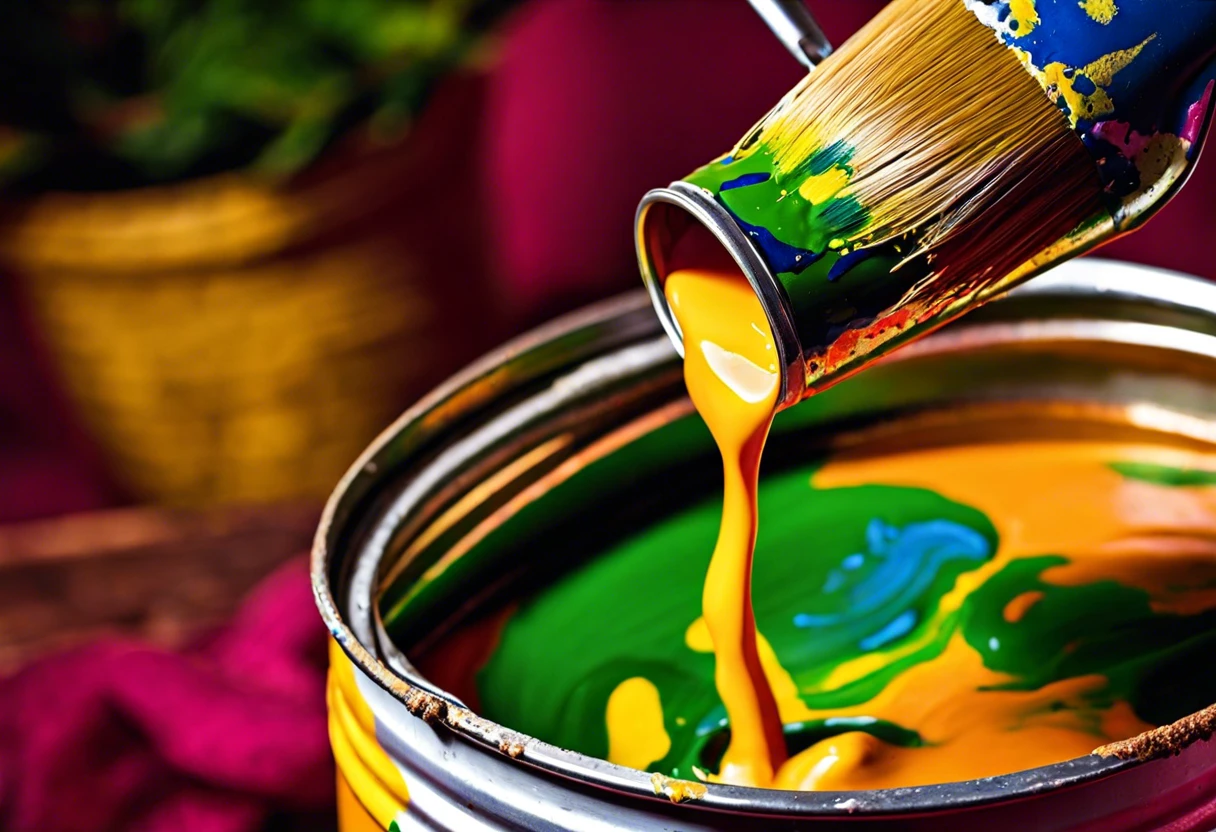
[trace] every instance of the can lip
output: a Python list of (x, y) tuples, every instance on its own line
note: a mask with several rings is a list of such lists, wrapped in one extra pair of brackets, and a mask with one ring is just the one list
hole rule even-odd
[(783, 288), (758, 250), (733, 216), (706, 190), (679, 180), (665, 188), (652, 189), (643, 196), (635, 216), (635, 242), (642, 279), (662, 326), (679, 353), (683, 357), (683, 337), (663, 291), (665, 276), (656, 256), (650, 226), (657, 211), (663, 211), (665, 206), (681, 210), (710, 232), (736, 262), (760, 299), (774, 337), (780, 368), (780, 396), (777, 407), (782, 408), (802, 400), (805, 385), (804, 356)]
[[(311, 572), (314, 597), (330, 633), (363, 674), (403, 704), (411, 692), (424, 691), (462, 717), (445, 725), (453, 735), (494, 755), (502, 754), (503, 737), (511, 737), (526, 749), (516, 762), (528, 767), (641, 798), (662, 801), (649, 774), (552, 745), (470, 714), (460, 701), (420, 677), (396, 672), (361, 643), (335, 598), (331, 584), (334, 546), (358, 513), (374, 498), (380, 471), (411, 450), (401, 448), (402, 435), (412, 430), (424, 431), (435, 412), (477, 389), (505, 362), (578, 330), (624, 322), (619, 331), (635, 341), (661, 334), (640, 290), (573, 313), (517, 338), (480, 359), (420, 400), (374, 440), (340, 481), (324, 510), (312, 551)], [(898, 789), (840, 792), (790, 792), (707, 783), (706, 795), (691, 802), (688, 808), (785, 816), (883, 816), (989, 804), (1103, 779), (1146, 764), (1145, 760), (1090, 755), (1038, 768), (972, 781)], [(1174, 310), (1212, 313), (1216, 308), (1216, 285), (1174, 272), (1092, 259), (1064, 265), (1008, 294), (1022, 299), (1107, 295)], [(502, 389), (492, 383), (483, 394), (491, 397)]]

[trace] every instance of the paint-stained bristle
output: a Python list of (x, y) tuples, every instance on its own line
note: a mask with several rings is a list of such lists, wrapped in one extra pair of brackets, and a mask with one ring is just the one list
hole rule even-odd
[(1102, 209), (1102, 187), (1094, 163), (1068, 122), (1012, 52), (958, 0), (895, 0), (840, 50), (808, 76), (753, 132), (747, 143), (757, 141), (771, 151), (780, 176), (796, 180), (807, 173), (801, 193), (808, 196), (848, 197), (860, 207), (835, 234), (849, 245), (865, 245), (915, 233), (919, 252), (931, 252), (939, 276), (947, 270), (970, 285), (987, 275), (1007, 273)]

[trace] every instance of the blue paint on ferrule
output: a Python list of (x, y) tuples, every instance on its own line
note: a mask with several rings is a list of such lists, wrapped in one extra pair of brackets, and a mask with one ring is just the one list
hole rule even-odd
[(857, 264), (873, 256), (875, 250), (864, 248), (841, 255), (828, 271), (827, 279), (831, 282), (835, 282)]
[(756, 172), (743, 175), (735, 179), (724, 182), (720, 187), (720, 191), (728, 191), (734, 189), (762, 183), (768, 181), (771, 177), (771, 173), (759, 172)]
[[(1003, 43), (1024, 53), (1046, 87), (1045, 91), (1068, 116), (1093, 157), (1112, 203), (1150, 192), (1162, 168), (1137, 157), (1146, 149), (1153, 156), (1185, 148), (1185, 159), (1193, 159), (1211, 121), (1212, 102), (1206, 97), (1209, 81), (1216, 76), (1216, 2), (1212, 0), (1114, 0), (1114, 15), (1108, 19), (1092, 17), (1079, 0), (1034, 0), (1034, 17), (1026, 17), (1026, 25), (1016, 27), (1009, 0), (964, 0), (981, 21), (995, 30)], [(1163, 199), (1169, 186), (1155, 191)], [(1144, 164), (1145, 171), (1131, 170), (1138, 164)]]
[[(742, 219), (726, 205), (719, 197), (719, 201), (760, 252), (767, 263), (774, 273), (801, 273), (824, 255), (794, 246), (777, 239), (769, 229), (748, 223)], [(720, 190), (729, 190), (724, 183)], [(740, 177), (735, 183), (747, 177)]]
[(1084, 70), (1112, 54), (1144, 45), (1133, 61), (1115, 73), (1110, 83), (1103, 86), (1113, 104), (1114, 112), (1091, 117), (1089, 113), (1073, 113), (1079, 119), (1125, 122), (1144, 134), (1163, 131), (1179, 134), (1184, 127), (1187, 108), (1199, 98), (1202, 91), (1191, 89), (1197, 72), (1216, 56), (1216, 2), (1209, 0), (1115, 0), (1116, 13), (1107, 24), (1090, 17), (1078, 0), (1036, 0), (1035, 9), (1039, 21), (1027, 32), (1012, 31), (1009, 0), (970, 0), (973, 10), (992, 9), (1004, 27), (997, 30), (1003, 42), (1028, 54), (1039, 71), (1056, 62), (1074, 70), (1073, 87), (1081, 95), (1092, 95), (1099, 87)]

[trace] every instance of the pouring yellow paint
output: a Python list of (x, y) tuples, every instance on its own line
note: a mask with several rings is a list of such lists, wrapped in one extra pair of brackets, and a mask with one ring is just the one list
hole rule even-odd
[(744, 276), (736, 271), (684, 269), (667, 276), (665, 295), (683, 334), (685, 380), (692, 401), (709, 428), (722, 456), (724, 475), (723, 509), (719, 536), (704, 583), (702, 609), (715, 656), (715, 683), (727, 712), (732, 735), (717, 779), (737, 785), (770, 786), (786, 757), (781, 718), (761, 662), (751, 596), (752, 561), (758, 520), (757, 493), (760, 459), (775, 411), (780, 379), (774, 339), (759, 300)]
[[(1216, 455), (1207, 443), (1164, 437), (1136, 426), (1099, 424), (1093, 436), (1075, 436), (1077, 409), (1068, 401), (1037, 404), (1030, 425), (1012, 430), (1001, 405), (956, 406), (923, 424), (913, 415), (884, 426), (886, 441), (871, 444), (855, 434), (825, 460), (774, 476), (768, 491), (787, 509), (776, 521), (755, 591), (782, 658), (755, 627), (751, 554), (756, 537), (758, 465), (780, 390), (779, 361), (753, 290), (728, 262), (717, 269), (676, 270), (667, 278), (666, 294), (684, 335), (686, 385), (722, 452), (725, 488), (719, 533), (699, 605), (620, 605), (619, 593), (653, 577), (656, 564), (668, 576), (704, 559), (688, 547), (704, 545), (705, 517), (698, 506), (605, 552), (595, 568), (580, 569), (539, 595), (463, 628), (418, 659), (426, 675), (507, 725), (531, 717), (539, 702), (561, 703), (529, 726), (544, 740), (652, 773), (655, 791), (676, 798), (698, 795), (687, 776), (739, 785), (806, 790), (901, 788), (995, 776), (1072, 759), (1175, 719), (1211, 698), (1211, 675), (1201, 672), (1211, 648), (1210, 611), (1216, 609)], [(690, 652), (714, 654), (713, 677), (730, 733), (719, 733), (715, 698), (704, 694), (706, 662), (677, 648), (680, 637)], [(547, 651), (561, 627), (575, 628), (569, 653)], [(606, 703), (586, 691), (612, 682)], [(607, 747), (593, 746), (599, 719), (606, 730)], [(806, 499), (806, 517), (789, 512), (801, 495)], [(660, 601), (662, 580), (643, 596)], [(675, 673), (654, 665), (670, 655)], [(661, 646), (649, 626), (662, 627)]]

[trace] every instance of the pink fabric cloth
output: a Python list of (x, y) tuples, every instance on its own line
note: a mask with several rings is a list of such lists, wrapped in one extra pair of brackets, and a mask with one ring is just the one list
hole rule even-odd
[(129, 642), (106, 642), (47, 658), (0, 682), (0, 828), (14, 832), (255, 832), (272, 814), (325, 810), (333, 801), (334, 778), (327, 737), (324, 688), (326, 661), (325, 634), (314, 607), (303, 558), (285, 565), (253, 592), (229, 626), (193, 648), (176, 654)]

